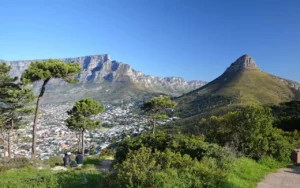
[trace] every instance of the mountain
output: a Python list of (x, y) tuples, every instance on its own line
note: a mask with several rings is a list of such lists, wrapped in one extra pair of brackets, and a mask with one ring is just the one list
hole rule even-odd
[[(50, 95), (46, 96), (45, 97), (44, 101), (50, 100), (53, 102), (73, 101), (83, 97), (88, 97), (110, 99), (115, 99), (119, 97), (124, 98), (133, 97), (137, 95), (143, 95), (149, 93), (157, 94), (161, 93), (178, 96), (203, 86), (207, 82), (199, 81), (186, 81), (179, 77), (171, 77), (163, 78), (151, 76), (135, 70), (130, 67), (131, 66), (111, 59), (107, 53), (103, 55), (98, 55), (70, 58), (58, 59), (67, 62), (78, 62), (82, 67), (83, 71), (78, 76), (80, 82), (75, 85), (69, 85), (62, 81), (53, 79), (49, 83), (47, 91)], [(5, 62), (12, 67), (11, 75), (20, 77), (22, 73), (30, 64), (32, 62), (37, 60), (10, 61), (0, 60), (0, 63)], [(46, 61), (42, 59), (41, 61)]]
[(181, 112), (182, 116), (187, 117), (202, 114), (202, 116), (208, 116), (214, 114), (221, 114), (233, 109), (239, 108), (245, 105), (256, 104), (265, 105), (274, 104), (295, 99), (300, 99), (300, 84), (296, 82), (292, 81), (269, 74), (261, 70), (256, 64), (254, 60), (248, 55), (243, 55), (230, 65), (223, 74), (211, 82), (202, 87), (182, 96), (177, 99), (178, 107)]

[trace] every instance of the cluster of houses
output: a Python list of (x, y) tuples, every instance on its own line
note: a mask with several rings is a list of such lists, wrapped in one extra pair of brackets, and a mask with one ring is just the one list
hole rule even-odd
[[(52, 156), (61, 155), (64, 151), (75, 150), (78, 146), (79, 136), (78, 132), (68, 129), (64, 121), (68, 116), (67, 111), (72, 108), (73, 103), (66, 103), (62, 104), (52, 104), (42, 105), (39, 117), (37, 133), (37, 146), (36, 150), (41, 160), (46, 159)], [(85, 144), (86, 148), (96, 148), (97, 152), (99, 152), (104, 148), (108, 147), (111, 143), (121, 141), (124, 137), (128, 137), (136, 135), (143, 131), (147, 128), (147, 119), (134, 112), (135, 107), (134, 103), (122, 104), (123, 105), (114, 104), (106, 105), (106, 110), (102, 113), (92, 118), (96, 120), (100, 120), (104, 124), (114, 125), (110, 128), (101, 128), (91, 131), (86, 131), (85, 136)], [(14, 142), (12, 150), (12, 157), (31, 157), (32, 126), (33, 123), (29, 123), (24, 129), (15, 130), (13, 138)], [(27, 117), (26, 121), (32, 121), (34, 117)]]

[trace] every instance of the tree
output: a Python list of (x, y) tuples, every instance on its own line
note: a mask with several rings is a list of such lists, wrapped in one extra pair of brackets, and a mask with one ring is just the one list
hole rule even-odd
[(82, 146), (81, 147), (82, 154), (84, 157), (84, 134), (85, 130), (93, 130), (99, 127), (101, 127), (101, 122), (99, 121), (90, 120), (91, 116), (96, 115), (104, 111), (105, 107), (101, 105), (96, 101), (90, 98), (86, 98), (88, 99), (83, 99), (75, 103), (75, 104), (72, 109), (67, 112), (70, 117), (66, 119), (67, 126), (68, 128), (79, 131), (79, 133), (81, 133)]
[(177, 103), (172, 101), (169, 96), (161, 96), (159, 97), (155, 97), (148, 101), (143, 104), (141, 108), (146, 114), (148, 114), (152, 123), (153, 134), (154, 136), (155, 132), (156, 121), (160, 119), (164, 119), (167, 117), (166, 114), (167, 110), (170, 109), (172, 110), (176, 107)]
[(221, 117), (217, 117), (213, 116), (208, 119), (202, 119), (200, 123), (201, 130), (206, 130), (205, 134), (207, 141), (216, 143), (222, 146), (228, 146), (235, 151), (252, 158), (257, 159), (267, 155), (271, 156), (282, 161), (288, 161), (291, 150), (291, 145), (273, 126), (274, 118), (271, 113), (271, 109), (269, 108), (258, 106), (249, 106), (235, 112), (231, 112)]
[(300, 131), (300, 101), (298, 101), (294, 100), (294, 101), (287, 102), (274, 106), (270, 107), (272, 108), (272, 112), (276, 119), (275, 124), (275, 126), (285, 131), (289, 131), (291, 132), (295, 130)]
[(8, 148), (8, 157), (11, 158), (11, 145), (12, 141), (11, 139), (13, 130), (19, 128), (22, 123), (21, 121), (23, 116), (28, 114), (32, 112), (30, 108), (26, 108), (26, 105), (34, 99), (34, 95), (30, 88), (25, 88), (21, 83), (17, 83), (17, 77), (13, 78), (9, 74), (11, 67), (6, 65), (4, 62), (0, 66), (0, 78), (1, 96), (0, 103), (1, 101), (0, 112), (1, 113), (0, 117), (2, 121), (1, 128), (2, 135), (4, 144), (7, 136)]
[(70, 62), (66, 63), (62, 61), (50, 59), (44, 62), (40, 61), (38, 61), (32, 62), (28, 68), (22, 75), (21, 80), (23, 84), (32, 83), (38, 81), (43, 81), (40, 93), (37, 99), (35, 114), (33, 128), (32, 152), (32, 157), (35, 158), (36, 156), (36, 134), (38, 119), (38, 113), (41, 99), (43, 96), (45, 92), (46, 86), (51, 79), (53, 78), (62, 79), (68, 83), (75, 83), (79, 80), (75, 79), (78, 73), (80, 73), (81, 69), (80, 65), (77, 63), (72, 63)]

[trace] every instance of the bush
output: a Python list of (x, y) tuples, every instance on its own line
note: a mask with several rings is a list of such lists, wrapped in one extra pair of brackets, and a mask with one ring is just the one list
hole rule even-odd
[(231, 112), (221, 117), (217, 117), (213, 116), (208, 119), (202, 119), (199, 125), (203, 128), (206, 128), (207, 141), (216, 143), (222, 146), (228, 146), (238, 153), (245, 156), (255, 159), (259, 159), (265, 156), (271, 156), (281, 161), (288, 161), (292, 150), (292, 146), (284, 136), (278, 132), (276, 128), (273, 127), (274, 119), (269, 108), (257, 106), (250, 106), (235, 112)]
[(192, 158), (196, 158), (200, 161), (204, 156), (216, 158), (219, 163), (223, 163), (232, 160), (233, 156), (231, 152), (227, 149), (222, 148), (216, 144), (211, 144), (203, 140), (206, 138), (192, 135), (174, 134), (176, 135), (167, 134), (166, 132), (158, 131), (154, 136), (151, 134), (144, 134), (138, 137), (130, 138), (125, 139), (124, 141), (120, 142), (117, 148), (116, 155), (116, 160), (120, 163), (126, 159), (126, 157), (130, 150), (132, 151), (137, 150), (144, 146), (144, 147), (151, 148), (153, 152), (156, 150), (161, 151), (165, 151), (167, 148), (173, 152), (183, 154), (181, 155), (187, 154)]
[(53, 167), (58, 166), (63, 166), (63, 159), (61, 157), (55, 156), (54, 157), (50, 157), (50, 158), (43, 161), (43, 164), (48, 165), (53, 168)]
[(226, 170), (219, 167), (216, 159), (205, 157), (199, 162), (197, 158), (193, 159), (187, 154), (183, 155), (179, 153), (175, 153), (168, 149), (164, 153), (157, 150), (153, 153), (151, 148), (142, 147), (138, 150), (129, 152), (129, 153), (126, 159), (123, 163), (117, 165), (117, 181), (119, 186), (122, 187), (126, 186), (129, 187), (178, 187), (217, 187), (225, 182), (227, 174)]

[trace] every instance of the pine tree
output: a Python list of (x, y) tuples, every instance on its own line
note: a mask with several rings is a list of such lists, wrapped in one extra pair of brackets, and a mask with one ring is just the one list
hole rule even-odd
[(71, 110), (67, 112), (70, 117), (66, 119), (67, 127), (69, 128), (80, 132), (81, 134), (82, 145), (81, 147), (83, 157), (84, 155), (84, 132), (87, 130), (93, 130), (101, 127), (101, 123), (100, 121), (96, 121), (89, 119), (94, 115), (96, 115), (104, 111), (105, 107), (101, 105), (96, 101), (90, 98), (86, 98), (88, 99), (83, 99), (75, 103), (75, 104)]
[(76, 83), (78, 80), (75, 79), (78, 74), (79, 72), (80, 74), (81, 69), (80, 65), (77, 63), (72, 63), (70, 62), (66, 63), (62, 61), (50, 59), (44, 62), (40, 61), (32, 62), (28, 68), (22, 75), (21, 80), (24, 84), (31, 83), (38, 81), (42, 81), (43, 82), (40, 93), (37, 99), (35, 114), (33, 128), (32, 152), (32, 157), (35, 158), (36, 156), (36, 134), (38, 119), (38, 113), (41, 100), (45, 92), (46, 88), (46, 86), (52, 78), (62, 79), (68, 83)]
[(148, 101), (143, 104), (141, 108), (144, 112), (146, 115), (147, 113), (149, 117), (151, 122), (152, 122), (152, 126), (153, 136), (155, 133), (156, 121), (160, 119), (164, 119), (167, 118), (166, 111), (168, 109), (172, 109), (176, 107), (177, 103), (171, 100), (170, 97), (166, 96), (163, 96), (159, 97), (155, 97)]

